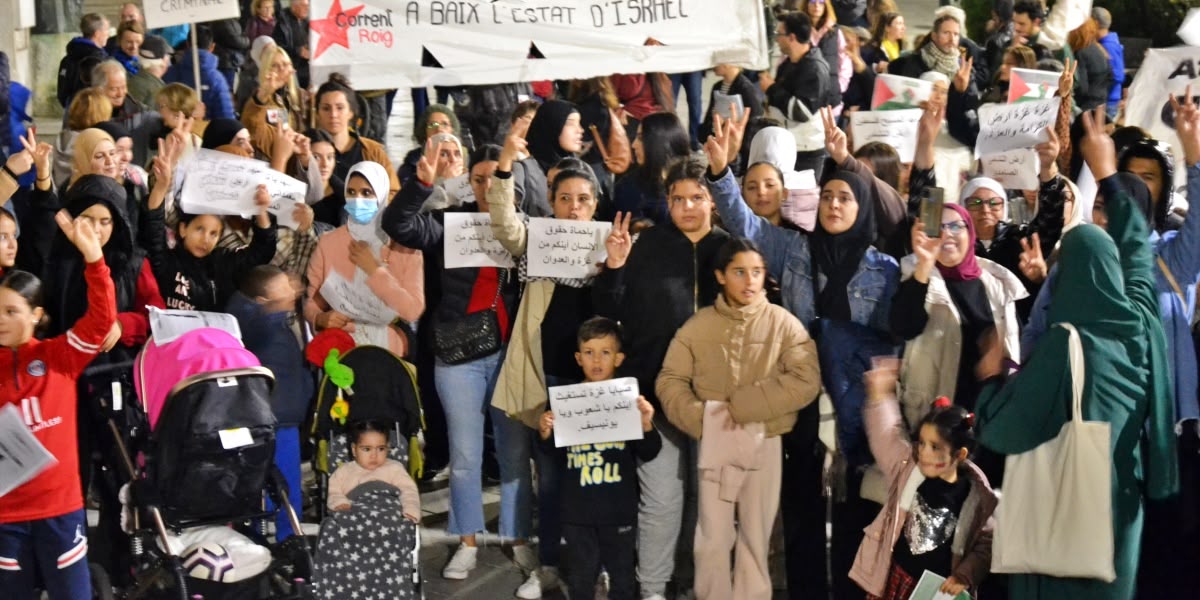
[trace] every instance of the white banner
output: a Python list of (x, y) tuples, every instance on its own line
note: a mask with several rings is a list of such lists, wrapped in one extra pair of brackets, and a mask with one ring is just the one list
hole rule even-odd
[(547, 218), (530, 218), (528, 224), (527, 251), (527, 272), (529, 277), (570, 278), (583, 278), (595, 275), (598, 271), (597, 265), (605, 261), (608, 256), (604, 242), (611, 230), (612, 224), (605, 222), (581, 221)]
[(643, 439), (641, 417), (637, 400), (640, 391), (634, 377), (548, 388), (550, 407), (554, 414), (554, 435), (556, 447), (598, 443), (617, 442)]
[[(704, 70), (722, 62), (760, 70), (768, 67), (769, 42), (766, 36), (763, 5), (760, 0), (393, 0), (312, 0), (310, 20), (311, 70), (313, 82), (323, 82), (331, 72), (344, 72), (357, 89), (383, 89), (433, 85), (475, 85), (559, 79), (581, 79), (617, 73), (680, 72)], [(662, 45), (646, 45), (652, 39)]]
[(514, 266), (513, 258), (495, 238), (491, 228), (491, 216), (487, 213), (466, 213), (446, 212), (444, 216), (444, 258), (445, 268), (484, 267), (510, 268)]
[(980, 128), (975, 149), (975, 157), (979, 157), (1017, 149), (1030, 148), (1049, 139), (1046, 129), (1053, 127), (1057, 119), (1060, 100), (1057, 96), (1047, 100), (1032, 101), (1009, 104), (987, 103), (978, 109)]
[(240, 11), (239, 0), (145, 0), (142, 4), (144, 17), (147, 27), (154, 28), (159, 28), (182, 24), (206, 22), (223, 19), (240, 18)]
[(897, 151), (901, 162), (912, 163), (914, 156), (918, 133), (918, 124), (924, 110), (918, 109), (883, 110), (877, 111), (855, 111), (850, 113), (850, 128), (853, 139), (855, 152), (869, 142), (881, 142), (892, 147)]
[(980, 160), (983, 175), (996, 180), (1006, 189), (1017, 190), (1039, 190), (1039, 163), (1036, 151), (1031, 149), (1018, 149), (998, 154), (983, 156)]
[(1174, 128), (1174, 116), (1168, 101), (1168, 93), (1180, 98), (1189, 84), (1193, 85), (1193, 96), (1200, 96), (1200, 47), (1181, 46), (1172, 48), (1155, 48), (1149, 49), (1130, 87), (1125, 116), (1125, 124), (1140, 127), (1156, 140), (1167, 142), (1172, 148), (1176, 162), (1174, 188), (1183, 192), (1186, 188), (1186, 169), (1180, 166), (1183, 155), (1183, 149)]
[(297, 224), (293, 214), (297, 206), (304, 203), (308, 188), (307, 184), (270, 168), (266, 162), (241, 157), (214, 150), (198, 149), (186, 163), (180, 165), (176, 175), (182, 179), (180, 198), (181, 210), (191, 214), (235, 215), (250, 218), (258, 214), (255, 198), (257, 185), (265, 184), (272, 199), (267, 211), (276, 216), (278, 225), (294, 229)]

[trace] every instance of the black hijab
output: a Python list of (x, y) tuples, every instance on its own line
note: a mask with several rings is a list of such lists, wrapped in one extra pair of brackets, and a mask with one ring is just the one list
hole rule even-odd
[(1153, 230), (1154, 218), (1154, 211), (1152, 199), (1148, 188), (1144, 182), (1137, 176), (1128, 172), (1121, 171), (1115, 175), (1119, 184), (1130, 196), (1134, 201), (1137, 207), (1146, 220), (1148, 226)]
[(573, 155), (560, 147), (559, 140), (562, 130), (571, 114), (578, 113), (578, 109), (571, 103), (558, 100), (549, 100), (539, 107), (531, 123), (526, 136), (530, 155), (535, 158), (545, 173), (561, 159)]
[(205, 129), (202, 139), (202, 148), (209, 149), (215, 149), (220, 146), (231, 144), (233, 140), (240, 131), (246, 127), (242, 122), (234, 119), (224, 118), (219, 118), (211, 121)]
[[(847, 287), (856, 272), (863, 257), (875, 238), (875, 228), (873, 214), (873, 203), (869, 188), (863, 180), (852, 172), (839, 170), (827, 179), (825, 185), (834, 180), (845, 182), (849, 186), (858, 206), (857, 218), (849, 230), (839, 234), (830, 234), (822, 227), (819, 217), (810, 239), (810, 250), (813, 267), (813, 283), (816, 296), (816, 313), (819, 317), (847, 321), (852, 320)], [(821, 274), (825, 277), (824, 288), (820, 286)]]

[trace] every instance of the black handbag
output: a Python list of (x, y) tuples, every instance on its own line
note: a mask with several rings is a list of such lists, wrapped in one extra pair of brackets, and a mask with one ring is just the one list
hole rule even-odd
[(447, 322), (436, 322), (434, 326), (434, 352), (438, 359), (449, 365), (457, 365), (490, 355), (500, 350), (502, 343), (497, 307), (503, 287), (507, 279), (508, 271), (504, 270), (498, 282), (496, 295), (491, 306), (487, 309), (468, 314), (462, 318)]

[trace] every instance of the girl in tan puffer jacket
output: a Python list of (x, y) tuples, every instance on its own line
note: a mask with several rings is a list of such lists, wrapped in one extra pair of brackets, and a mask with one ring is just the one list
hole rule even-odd
[[(769, 599), (773, 593), (767, 565), (768, 540), (779, 504), (781, 464), (780, 435), (792, 429), (798, 412), (816, 398), (821, 385), (815, 345), (800, 321), (785, 309), (768, 303), (762, 287), (767, 273), (762, 255), (749, 239), (731, 239), (717, 254), (716, 277), (723, 289), (714, 306), (700, 310), (678, 331), (669, 348), (655, 387), (669, 421), (699, 442), (699, 513), (694, 545), (695, 577), (694, 588), (697, 599)], [(730, 568), (730, 551), (736, 547), (734, 566)]]

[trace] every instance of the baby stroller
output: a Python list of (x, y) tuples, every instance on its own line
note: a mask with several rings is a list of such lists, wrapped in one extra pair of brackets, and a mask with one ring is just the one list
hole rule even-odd
[(175, 598), (191, 600), (196, 593), (207, 599), (306, 599), (306, 583), (311, 573), (311, 559), (304, 536), (293, 536), (281, 544), (266, 548), (263, 522), (274, 514), (263, 509), (266, 494), (280, 510), (286, 510), (297, 532), (301, 526), (286, 497), (287, 486), (274, 464), (275, 423), (269, 400), (275, 379), (233, 335), (219, 329), (203, 328), (189, 332), (164, 345), (151, 340), (135, 361), (135, 386), (147, 419), (149, 436), (138, 443), (137, 461), (122, 447), (123, 461), (135, 476), (126, 496), (135, 567), (134, 583), (126, 598)]
[[(368, 419), (389, 424), (391, 429), (389, 457), (409, 467), (411, 473), (420, 460), (418, 441), (423, 421), (414, 367), (384, 348), (373, 346), (352, 347), (353, 343), (347, 336), (335, 344), (340, 348), (331, 363), (324, 348), (329, 337), (339, 337), (340, 330), (327, 330), (310, 344), (308, 356), (327, 370), (319, 389), (313, 432), (317, 443), (313, 461), (318, 477), (318, 497), (315, 501), (323, 518), (312, 585), (317, 598), (340, 598), (331, 591), (340, 584), (346, 590), (388, 590), (391, 598), (420, 598), (419, 527), (403, 518), (395, 489), (385, 484), (369, 483), (355, 488), (350, 495), (354, 509), (330, 515), (326, 509), (329, 477), (341, 464), (351, 459), (346, 431), (350, 423)], [(348, 561), (351, 552), (357, 555), (365, 547), (372, 556)]]

